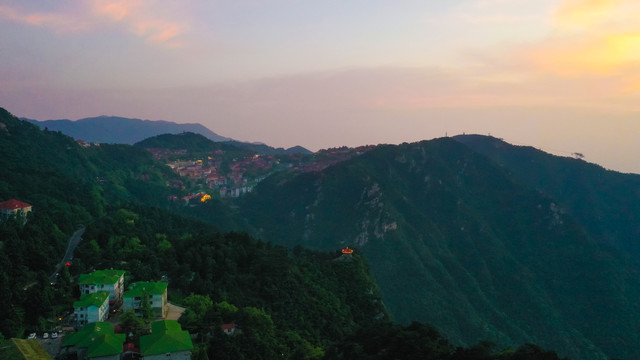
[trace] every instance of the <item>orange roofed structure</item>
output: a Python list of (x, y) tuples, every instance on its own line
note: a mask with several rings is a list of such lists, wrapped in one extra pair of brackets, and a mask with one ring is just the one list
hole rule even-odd
[(348, 246), (340, 251), (344, 254), (345, 254), (349, 255), (353, 253), (354, 251), (352, 248), (351, 250)]
[(18, 213), (19, 212), (26, 216), (26, 214), (32, 210), (32, 205), (19, 201), (15, 199), (11, 199), (0, 203), (0, 214), (6, 216), (10, 216)]

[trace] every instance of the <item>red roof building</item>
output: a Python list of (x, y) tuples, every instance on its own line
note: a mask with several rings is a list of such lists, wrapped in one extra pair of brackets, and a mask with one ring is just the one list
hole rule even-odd
[(0, 214), (7, 215), (12, 215), (21, 212), (25, 215), (32, 210), (32, 205), (27, 203), (21, 202), (15, 199), (11, 199), (7, 201), (0, 202)]
[(221, 325), (221, 328), (224, 333), (228, 335), (232, 335), (236, 330), (237, 328), (235, 324), (233, 323), (227, 323), (229, 324), (225, 324)]

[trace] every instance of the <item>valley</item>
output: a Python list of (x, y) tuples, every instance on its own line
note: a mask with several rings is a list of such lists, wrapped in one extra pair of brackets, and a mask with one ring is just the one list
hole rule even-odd
[[(636, 358), (640, 353), (631, 345), (640, 332), (640, 278), (633, 237), (635, 199), (618, 195), (637, 193), (637, 176), (608, 172), (587, 163), (542, 153), (522, 154), (503, 143), (494, 154), (479, 146), (494, 140), (480, 136), (475, 145), (463, 138), (443, 138), (407, 144), (326, 149), (315, 153), (263, 153), (189, 133), (154, 136), (134, 145), (104, 144), (85, 146), (57, 132), (42, 130), (3, 111), (0, 120), (3, 124), (0, 199), (18, 198), (35, 206), (24, 224), (7, 220), (0, 223), (2, 286), (0, 333), (16, 337), (51, 325), (46, 320), (67, 310), (74, 294), (73, 278), (94, 269), (121, 268), (129, 274), (126, 282), (143, 280), (168, 281), (171, 301), (184, 306), (191, 293), (207, 297), (216, 305), (197, 317), (181, 320), (182, 326), (198, 334), (204, 326), (243, 318), (228, 318), (223, 302), (241, 309), (260, 308), (259, 318), (246, 319), (245, 330), (267, 326), (243, 339), (206, 340), (196, 346), (209, 354), (235, 353), (243, 347), (269, 353), (283, 350), (291, 358), (358, 358), (354, 343), (371, 350), (398, 336), (413, 334), (442, 358), (464, 358), (475, 349), (486, 358), (517, 359), (518, 351), (542, 354), (546, 348), (573, 359)], [(47, 278), (80, 223), (87, 228), (61, 283), (50, 286)], [(348, 245), (356, 251), (346, 261), (339, 251)], [(376, 328), (382, 337), (375, 344), (365, 340)], [(560, 177), (549, 166), (575, 170)], [(420, 344), (407, 342), (406, 347), (425, 354)], [(258, 324), (263, 315), (271, 317), (272, 325)], [(230, 197), (229, 190), (251, 188)], [(535, 160), (539, 167), (519, 166)], [(20, 287), (36, 282), (26, 293)]]

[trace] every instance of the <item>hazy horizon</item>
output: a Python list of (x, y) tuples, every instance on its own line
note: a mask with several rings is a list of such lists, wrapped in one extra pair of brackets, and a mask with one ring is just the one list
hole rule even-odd
[(338, 146), (410, 142), (465, 133), (490, 134), (517, 145), (528, 145), (559, 155), (583, 152), (586, 160), (616, 171), (640, 173), (635, 156), (640, 150), (640, 65), (640, 26), (637, 21), (640, 4), (629, 0), (460, 0), (436, 3), (413, 0), (398, 2), (356, 0), (349, 3), (275, 0), (267, 1), (153, 1), (69, 0), (56, 2), (0, 0), (0, 45), (4, 50), (0, 56), (0, 105), (15, 115), (39, 120), (87, 118), (101, 114), (182, 123), (200, 123), (220, 135), (243, 141), (257, 141), (279, 147), (303, 146), (313, 150)]

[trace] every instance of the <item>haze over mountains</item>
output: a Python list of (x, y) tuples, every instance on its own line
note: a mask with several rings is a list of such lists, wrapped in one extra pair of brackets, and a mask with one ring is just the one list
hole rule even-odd
[(53, 131), (59, 131), (66, 135), (89, 142), (127, 144), (132, 145), (151, 137), (164, 134), (175, 134), (190, 132), (203, 135), (210, 140), (217, 142), (228, 142), (241, 147), (249, 148), (261, 153), (312, 153), (308, 150), (299, 146), (288, 149), (274, 148), (258, 143), (249, 143), (238, 141), (219, 135), (202, 125), (195, 123), (179, 124), (174, 122), (159, 120), (145, 120), (113, 116), (97, 116), (73, 121), (65, 119), (40, 121), (32, 119), (21, 118), (37, 125), (42, 129), (47, 129)]
[(43, 129), (46, 128), (52, 131), (59, 131), (76, 139), (81, 139), (90, 142), (115, 143), (127, 144), (131, 145), (152, 136), (169, 133), (173, 134), (188, 131), (201, 134), (214, 141), (230, 141), (232, 139), (221, 136), (208, 129), (200, 124), (180, 124), (172, 122), (159, 120), (157, 121), (136, 119), (112, 116), (99, 116), (95, 117), (85, 118), (73, 121), (65, 119), (40, 121), (32, 119), (23, 119), (38, 125)]
[[(67, 178), (54, 177), (56, 187), (38, 176), (22, 183), (17, 172), (32, 173), (21, 156), (15, 163), (8, 157), (3, 160), (17, 173), (0, 182), (0, 194), (49, 199), (62, 202), (61, 189), (76, 180), (83, 184), (75, 194), (74, 207), (98, 208), (92, 216), (100, 217), (106, 197), (119, 199), (117, 203), (136, 202), (198, 217), (223, 230), (242, 230), (271, 243), (283, 245), (300, 252), (303, 247), (327, 252), (350, 246), (366, 257), (390, 317), (405, 324), (415, 320), (432, 323), (456, 344), (469, 346), (488, 339), (502, 347), (532, 342), (576, 359), (639, 358), (640, 318), (640, 259), (637, 239), (640, 196), (640, 176), (613, 172), (580, 160), (556, 157), (528, 147), (515, 147), (492, 137), (470, 135), (398, 145), (381, 145), (318, 171), (304, 171), (294, 166), (271, 174), (256, 186), (253, 192), (238, 199), (212, 199), (209, 203), (184, 205), (166, 202), (166, 195), (175, 190), (163, 187), (164, 182), (177, 178), (160, 163), (151, 161), (140, 146), (79, 147), (47, 134), (64, 145), (30, 144), (33, 140), (10, 128), (11, 144), (28, 147), (35, 167), (43, 167), (42, 175), (46, 178), (64, 168)], [(158, 136), (140, 143), (184, 149), (183, 140), (193, 136)], [(105, 168), (111, 172), (104, 183), (94, 182)], [(41, 156), (45, 148), (65, 149), (69, 150)], [(118, 169), (119, 160), (127, 166)], [(37, 197), (30, 193), (39, 188)]]

